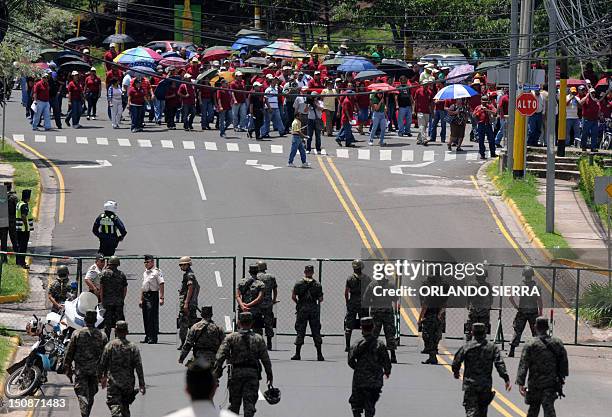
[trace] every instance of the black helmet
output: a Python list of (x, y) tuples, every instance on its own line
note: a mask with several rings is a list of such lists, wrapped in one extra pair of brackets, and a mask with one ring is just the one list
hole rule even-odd
[(281, 393), (279, 389), (274, 387), (271, 385), (269, 385), (268, 388), (263, 394), (264, 397), (267, 402), (272, 405), (279, 403), (281, 399)]
[(265, 272), (267, 269), (267, 263), (265, 261), (261, 260), (260, 259), (257, 263), (257, 265), (259, 269), (260, 272)]
[(108, 263), (109, 265), (120, 266), (120, 259), (116, 256), (111, 256), (108, 261)]
[(253, 264), (249, 265), (249, 274), (258, 274), (260, 271), (260, 269), (258, 265), (256, 264)]
[(60, 277), (67, 277), (69, 274), (68, 266), (62, 265), (58, 267), (57, 268), (57, 275)]

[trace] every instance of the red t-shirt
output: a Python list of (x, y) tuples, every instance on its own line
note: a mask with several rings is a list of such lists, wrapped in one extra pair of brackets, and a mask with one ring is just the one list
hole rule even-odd
[(414, 96), (415, 108), (416, 113), (421, 113), (430, 114), (430, 103), (432, 98), (431, 91), (427, 89), (423, 86), (420, 86), (416, 91)]
[(500, 114), (503, 117), (507, 115), (508, 115), (509, 97), (506, 93), (501, 98), (499, 104), (499, 109), (501, 109)]
[(213, 90), (208, 86), (202, 86), (201, 88), (200, 86), (201, 98), (202, 99), (212, 99), (213, 95)]
[(81, 85), (77, 82), (73, 81), (70, 81), (67, 87), (67, 91), (69, 92), (70, 98), (72, 100), (81, 100), (82, 98), (82, 89)]
[(193, 77), (191, 78), (196, 78), (199, 74), (199, 69), (200, 69), (199, 65), (196, 64), (195, 66), (193, 65), (189, 65), (186, 70), (186, 73), (188, 73)]
[(606, 119), (611, 117), (612, 111), (612, 99), (606, 97), (600, 104), (602, 115), (602, 117), (606, 118)]
[(42, 80), (40, 80), (34, 84), (33, 89), (33, 93), (37, 95), (36, 96), (37, 100), (45, 102), (48, 102), (50, 93), (49, 90), (49, 85)]
[(491, 110), (495, 110), (494, 106), (490, 104), (486, 104), (488, 105), (481, 105), (477, 106), (474, 112), (474, 116), (476, 117), (478, 123), (485, 123), (489, 122), (489, 115), (483, 110), (487, 108)]
[(110, 80), (113, 79), (118, 79), (120, 85), (123, 77), (123, 73), (119, 70), (114, 70), (117, 72), (113, 72), (111, 69), (110, 71), (107, 71), (106, 76), (105, 82), (107, 86), (111, 86)]
[[(240, 104), (245, 102), (248, 94), (239, 90), (245, 91), (245, 85), (244, 81), (242, 81), (234, 80), (229, 86), (231, 90), (235, 90), (233, 92), (237, 103)], [(225, 104), (224, 107), (225, 109)]]
[(594, 121), (598, 120), (599, 116), (600, 107), (598, 102), (592, 99), (590, 93), (586, 98), (582, 105), (582, 114), (583, 118), (590, 121)]
[(96, 93), (96, 94), (100, 92), (101, 82), (100, 78), (95, 75), (88, 75), (85, 80), (85, 86), (88, 92)]
[[(342, 108), (341, 123), (343, 124), (350, 123), (351, 119), (352, 119), (354, 111), (354, 105), (350, 97), (346, 97), (342, 102)], [(350, 115), (348, 119), (346, 113), (346, 111)], [(367, 97), (369, 96), (364, 96)], [(368, 100), (369, 102), (369, 97)]]
[(356, 95), (356, 99), (357, 105), (359, 109), (368, 108), (370, 104), (370, 101), (369, 94), (363, 94), (364, 92), (360, 92), (361, 94)]
[(309, 89), (318, 89), (323, 88), (323, 84), (321, 79), (317, 80), (313, 78), (309, 81), (308, 86)]
[(113, 67), (112, 64), (108, 63), (108, 62), (112, 62), (117, 55), (117, 54), (116, 50), (115, 52), (109, 50), (104, 54), (103, 58), (106, 62), (105, 63), (105, 67), (107, 71), (111, 69)]
[(128, 96), (130, 99), (130, 103), (134, 105), (144, 105), (145, 90), (141, 87), (143, 86), (139, 87), (131, 86), (128, 91)]
[(177, 91), (182, 95), (188, 94), (189, 96), (190, 97), (185, 97), (179, 96), (181, 101), (183, 105), (195, 105), (196, 100), (195, 93), (195, 89), (193, 85), (189, 84), (182, 83)]
[(473, 111), (474, 109), (480, 105), (481, 101), (481, 94), (476, 94), (478, 95), (473, 96), (468, 99), (468, 105), (469, 109)]
[(172, 85), (171, 85), (166, 89), (165, 100), (166, 107), (173, 108), (178, 107), (179, 102), (179, 98), (177, 94), (177, 90), (176, 86)]
[(223, 108), (224, 112), (226, 110), (231, 110), (231, 103), (232, 101), (230, 92), (226, 90), (217, 90), (217, 102), (218, 106)]

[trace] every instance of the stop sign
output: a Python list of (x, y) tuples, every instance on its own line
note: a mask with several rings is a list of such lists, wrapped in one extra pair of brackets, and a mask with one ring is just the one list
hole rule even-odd
[(520, 114), (524, 116), (529, 116), (533, 115), (536, 111), (538, 106), (538, 102), (536, 98), (533, 94), (529, 93), (521, 93), (517, 98), (516, 103), (516, 107)]

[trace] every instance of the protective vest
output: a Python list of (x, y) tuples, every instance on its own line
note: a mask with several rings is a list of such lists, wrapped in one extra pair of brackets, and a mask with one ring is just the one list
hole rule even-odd
[(100, 215), (100, 225), (99, 229), (100, 233), (105, 235), (116, 236), (117, 234), (115, 223), (116, 215), (113, 214), (109, 216), (104, 213)]
[(24, 223), (21, 217), (21, 210), (23, 206), (28, 207), (28, 203), (21, 201), (17, 203), (15, 215), (15, 219), (16, 231), (20, 231), (25, 232), (34, 230), (34, 220), (30, 210), (28, 210), (28, 219), (27, 223)]

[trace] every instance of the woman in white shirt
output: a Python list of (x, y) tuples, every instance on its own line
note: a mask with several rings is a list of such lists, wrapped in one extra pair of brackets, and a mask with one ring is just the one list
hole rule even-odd
[(123, 108), (122, 103), (122, 88), (119, 86), (118, 79), (113, 78), (107, 92), (108, 102), (109, 107), (111, 115), (112, 127), (115, 129), (119, 128), (121, 120)]
[(321, 134), (323, 127), (322, 115), (324, 108), (323, 102), (317, 92), (312, 92), (310, 97), (307, 98), (308, 113), (307, 134), (308, 136), (306, 149), (309, 154), (311, 151), (311, 145), (313, 134), (315, 134), (315, 145), (317, 153), (321, 154)]

